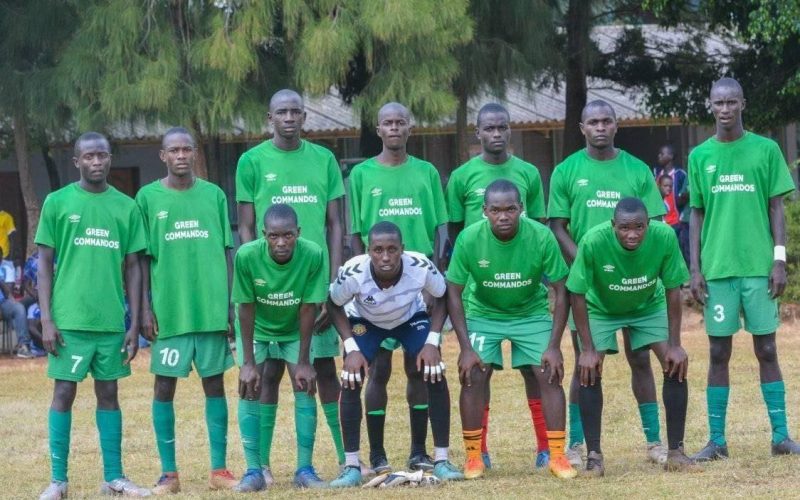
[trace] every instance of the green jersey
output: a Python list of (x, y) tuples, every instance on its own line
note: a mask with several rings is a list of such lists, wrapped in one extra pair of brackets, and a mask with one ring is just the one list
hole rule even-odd
[(432, 164), (409, 155), (403, 164), (396, 166), (385, 166), (378, 162), (376, 158), (369, 159), (355, 166), (350, 174), (350, 209), (352, 234), (360, 233), (365, 246), (368, 244), (368, 232), (374, 224), (380, 221), (389, 221), (397, 224), (401, 231), (405, 248), (429, 256), (433, 256), (433, 245), (437, 226), (447, 223), (447, 215), (444, 197), (439, 174)]
[(467, 285), (467, 317), (507, 320), (549, 314), (547, 289), (542, 283), (542, 277), (546, 276), (551, 281), (559, 281), (567, 276), (568, 270), (553, 233), (541, 223), (521, 217), (517, 234), (509, 241), (500, 241), (493, 235), (488, 219), (469, 226), (460, 233), (456, 241), (447, 275), (447, 280), (458, 285)]
[(635, 250), (627, 250), (619, 243), (610, 220), (589, 230), (578, 246), (578, 252), (567, 281), (567, 288), (573, 293), (585, 295), (589, 313), (594, 317), (606, 318), (623, 316), (630, 317), (645, 316), (664, 309), (666, 305), (664, 290), (678, 287), (689, 279), (689, 274), (682, 256), (674, 229), (663, 222), (651, 221), (640, 246)]
[(344, 196), (344, 188), (341, 173), (334, 156), (327, 148), (302, 140), (297, 150), (287, 151), (278, 149), (270, 139), (244, 153), (239, 160), (236, 173), (236, 202), (254, 203), (257, 232), (256, 238), (262, 237), (264, 213), (272, 204), (282, 203), (290, 205), (297, 213), (303, 237), (312, 241), (320, 246), (325, 256), (325, 273), (328, 274), (328, 251), (326, 237), (326, 218), (328, 202)]
[(511, 155), (506, 162), (498, 165), (487, 163), (480, 156), (476, 156), (455, 170), (450, 176), (447, 187), (447, 207), (451, 222), (459, 223), (463, 222), (465, 227), (484, 218), (483, 211), (484, 193), (487, 186), (497, 179), (507, 179), (514, 183), (518, 188), (525, 207), (525, 215), (531, 218), (546, 218), (546, 212), (541, 178), (537, 167)]
[(53, 248), (58, 263), (52, 286), (51, 312), (54, 323), (58, 329), (107, 333), (124, 331), (125, 306), (123, 284), (124, 261), (126, 256), (146, 249), (146, 240), (140, 212), (134, 200), (110, 186), (103, 193), (91, 193), (81, 188), (78, 183), (73, 183), (48, 195), (43, 205), (35, 241), (39, 245)]
[(769, 199), (793, 191), (794, 184), (779, 146), (772, 140), (747, 131), (741, 138), (732, 142), (720, 142), (713, 136), (695, 148), (689, 156), (690, 206), (704, 210), (705, 216), (701, 236), (701, 261), (702, 273), (707, 280), (731, 277), (769, 277), (773, 263), (773, 241), (769, 217)]
[(165, 187), (160, 180), (150, 183), (138, 192), (136, 201), (142, 212), (148, 240), (147, 255), (151, 256), (150, 271), (151, 300), (159, 329), (159, 338), (166, 338), (186, 333), (226, 331), (228, 322), (228, 285), (226, 249), (233, 247), (226, 196), (217, 185), (197, 178), (194, 185), (186, 190), (176, 190)]
[(555, 168), (551, 178), (548, 217), (569, 219), (570, 232), (575, 243), (579, 243), (588, 230), (597, 225), (612, 219), (614, 210), (619, 200), (628, 197), (641, 198), (647, 209), (650, 218), (662, 216), (666, 213), (663, 201), (650, 169), (646, 164), (623, 150), (619, 150), (618, 154), (614, 159), (602, 161), (591, 158), (585, 148), (569, 156)]
[(303, 238), (298, 238), (292, 258), (285, 264), (277, 264), (269, 254), (266, 238), (259, 238), (240, 247), (235, 256), (232, 299), (234, 303), (255, 303), (255, 320), (254, 339), (261, 341), (288, 341), (299, 340), (299, 310), (301, 305), (310, 303), (317, 304), (326, 301), (328, 276), (324, 274), (324, 255), (319, 245)]

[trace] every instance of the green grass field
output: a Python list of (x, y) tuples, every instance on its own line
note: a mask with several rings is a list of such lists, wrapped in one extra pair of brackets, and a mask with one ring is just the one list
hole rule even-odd
[[(665, 473), (661, 468), (645, 462), (644, 439), (634, 398), (629, 390), (629, 371), (623, 355), (608, 358), (604, 372), (605, 409), (604, 420), (604, 452), (606, 459), (605, 479), (578, 479), (565, 483), (532, 468), (535, 445), (521, 377), (510, 369), (494, 374), (489, 444), (496, 467), (482, 480), (450, 484), (424, 494), (445, 498), (531, 498), (579, 498), (727, 497), (800, 498), (796, 473), (800, 457), (770, 458), (770, 426), (759, 389), (758, 370), (749, 334), (739, 333), (734, 342), (731, 401), (728, 412), (728, 440), (732, 459), (710, 465), (701, 473), (682, 475)], [(53, 384), (45, 377), (45, 360), (1, 359), (0, 364), (0, 450), (4, 458), (0, 473), (0, 498), (33, 498), (48, 484), (49, 476), (46, 417)], [(124, 419), (124, 463), (128, 477), (150, 487), (160, 474), (150, 415), (153, 377), (148, 373), (149, 351), (143, 351), (134, 363), (134, 375), (122, 381), (120, 390)], [(205, 482), (208, 464), (202, 393), (199, 380), (194, 375), (180, 383), (176, 397), (177, 452), (183, 491), (181, 498), (224, 498), (235, 494), (208, 492)], [(72, 498), (94, 497), (102, 477), (94, 415), (95, 404), (91, 381), (81, 384), (74, 408), (70, 472), (70, 493)], [(374, 491), (360, 490), (299, 492), (291, 487), (295, 456), (292, 398), (285, 380), (272, 454), (273, 470), (278, 483), (267, 493), (273, 498), (308, 496), (349, 498), (355, 493), (379, 498), (409, 497), (422, 492), (409, 489)], [(707, 342), (698, 314), (690, 313), (684, 320), (684, 344), (690, 356), (690, 398), (686, 440), (687, 452), (693, 453), (706, 443), (705, 375), (707, 366)], [(779, 350), (787, 391), (787, 409), (791, 433), (796, 437), (800, 415), (800, 343), (795, 326), (784, 325), (779, 332)], [(392, 465), (403, 467), (409, 442), (402, 370), (396, 370), (390, 385), (386, 446)], [(234, 368), (226, 376), (229, 410), (229, 467), (238, 477), (244, 466), (236, 418), (236, 383), (238, 371)], [(332, 479), (338, 471), (327, 427), (320, 410), (315, 464), (322, 478)], [(453, 462), (462, 466), (464, 458), (457, 405), (459, 386), (454, 372), (450, 383), (453, 410), (451, 436)], [(457, 346), (454, 338), (446, 337), (445, 357), (449, 367), (456, 367)], [(568, 365), (572, 363), (571, 345), (565, 336), (563, 349)], [(366, 432), (362, 431), (363, 449), (367, 451)], [(662, 439), (666, 439), (662, 408)], [(661, 375), (656, 375), (659, 394)], [(395, 367), (401, 366), (396, 352)]]

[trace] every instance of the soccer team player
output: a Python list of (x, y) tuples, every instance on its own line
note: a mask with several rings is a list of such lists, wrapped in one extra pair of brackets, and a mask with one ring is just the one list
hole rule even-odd
[(662, 397), (665, 408), (668, 440), (668, 453), (664, 468), (673, 471), (691, 470), (695, 463), (682, 451), (688, 396), (688, 357), (680, 342), (682, 309), (680, 286), (690, 278), (674, 230), (662, 221), (649, 221), (647, 209), (638, 198), (622, 198), (615, 207), (613, 219), (592, 228), (582, 238), (566, 284), (570, 292), (574, 319), (579, 335), (581, 353), (578, 362), (580, 373), (580, 410), (587, 447), (586, 474), (603, 477), (605, 469), (600, 443), (603, 402), (602, 377), (604, 356), (619, 352), (616, 335), (620, 329), (627, 329), (631, 350), (635, 352), (654, 352), (661, 364), (664, 374)]
[[(323, 251), (323, 272), (327, 281), (342, 263), (343, 232), (341, 219), (342, 201), (345, 192), (340, 170), (332, 153), (323, 147), (301, 139), (300, 132), (306, 115), (302, 97), (296, 92), (284, 89), (275, 93), (270, 100), (268, 118), (274, 133), (274, 137), (245, 152), (239, 160), (236, 172), (236, 199), (238, 203), (239, 233), (242, 244), (252, 241), (263, 232), (264, 214), (269, 207), (279, 202), (294, 208), (305, 238), (317, 244)], [(322, 305), (316, 317), (311, 347), (311, 355), (321, 404), (336, 448), (338, 463), (344, 464), (344, 453), (341, 436), (338, 405), (340, 386), (334, 358), (339, 355), (339, 338)], [(270, 452), (277, 411), (279, 384), (284, 372), (284, 363), (276, 362), (274, 367), (261, 382), (261, 460), (267, 484), (273, 481), (270, 466)], [(317, 428), (317, 407), (314, 398), (301, 396), (295, 401), (307, 416), (302, 422), (302, 433), (312, 450)], [(318, 487), (326, 484), (318, 477), (309, 455), (299, 464), (295, 474), (295, 484), (300, 487)]]
[(224, 372), (234, 364), (227, 337), (232, 320), (229, 291), (232, 241), (226, 196), (218, 186), (195, 176), (196, 143), (192, 135), (186, 128), (175, 127), (168, 130), (163, 136), (160, 157), (167, 169), (167, 176), (145, 186), (137, 193), (136, 200), (143, 216), (148, 245), (142, 258), (142, 334), (152, 342), (150, 370), (155, 376), (152, 416), (162, 473), (152, 491), (156, 494), (178, 493), (180, 489), (176, 453), (174, 397), (178, 378), (187, 378), (193, 366), (202, 382), (205, 399), (205, 414), (211, 458), (208, 486), (212, 489), (230, 489), (238, 483), (226, 466), (228, 414), (224, 385)]
[[(612, 219), (614, 208), (620, 199), (635, 196), (643, 201), (650, 217), (659, 218), (666, 213), (663, 202), (648, 165), (623, 150), (615, 147), (614, 140), (617, 129), (616, 115), (610, 104), (601, 100), (588, 102), (582, 112), (580, 128), (586, 142), (586, 147), (572, 154), (555, 168), (551, 177), (548, 213), (551, 227), (558, 241), (566, 261), (570, 266), (575, 259), (578, 245), (583, 237), (591, 228)], [(637, 401), (647, 444), (647, 456), (650, 461), (664, 464), (667, 453), (660, 440), (660, 427), (654, 379), (648, 350), (632, 351), (628, 330), (623, 331), (626, 358), (631, 368), (631, 386)], [(575, 366), (570, 386), (569, 411), (570, 430), (568, 455), (573, 465), (580, 466), (584, 458), (582, 446), (584, 439), (578, 401), (579, 383), (578, 359), (579, 355), (577, 330), (570, 324), (575, 355)]]
[[(509, 179), (518, 187), (525, 210), (521, 215), (544, 223), (546, 215), (542, 182), (537, 168), (513, 155), (509, 151), (511, 136), (510, 115), (504, 107), (495, 103), (488, 103), (480, 108), (476, 120), (476, 135), (481, 144), (482, 152), (453, 171), (448, 182), (446, 195), (449, 215), (448, 230), (450, 241), (454, 243), (463, 229), (484, 218), (483, 207), (485, 190), (490, 183), (498, 179)], [(526, 365), (518, 369), (524, 380), (527, 400), (537, 440), (537, 453), (535, 464), (537, 468), (545, 467), (549, 460), (549, 448), (539, 386), (531, 367)], [(491, 468), (491, 461), (487, 443), (490, 402), (490, 385), (487, 380), (486, 386), (487, 392), (482, 422), (481, 453), (485, 466)]]
[[(72, 422), (72, 408), (77, 392), (77, 385), (91, 372), (97, 402), (96, 419), (103, 465), (103, 480), (99, 492), (110, 495), (149, 496), (151, 491), (138, 486), (124, 475), (122, 460), (122, 414), (119, 402), (117, 381), (131, 374), (130, 362), (138, 352), (139, 319), (142, 278), (137, 254), (147, 246), (140, 212), (134, 200), (107, 184), (111, 163), (111, 149), (108, 140), (100, 133), (86, 132), (75, 141), (73, 162), (80, 174), (80, 180), (49, 194), (43, 205), (35, 241), (39, 249), (38, 277), (43, 343), (49, 354), (47, 376), (54, 380), (53, 396), (48, 418), (51, 483), (40, 496), (40, 500), (57, 500), (68, 495), (68, 463)], [(125, 330), (125, 294), (128, 298), (132, 320), (129, 330)], [(58, 269), (54, 273), (54, 261), (58, 258)]]
[[(329, 310), (337, 329), (344, 340), (345, 352), (342, 374), (343, 385), (341, 409), (346, 461), (340, 476), (331, 482), (330, 487), (350, 487), (360, 485), (362, 478), (359, 456), (360, 430), (362, 417), (361, 386), (381, 343), (391, 337), (401, 343), (406, 354), (414, 360), (416, 372), (421, 373), (429, 404), (434, 446), (432, 474), (442, 481), (463, 480), (463, 475), (448, 459), (450, 424), (450, 398), (439, 348), (440, 335), (447, 313), (445, 300), (446, 282), (436, 267), (423, 253), (404, 250), (403, 236), (398, 226), (388, 221), (381, 221), (372, 226), (368, 234), (368, 253), (354, 257), (341, 267), (337, 278), (330, 286)], [(421, 294), (426, 291), (433, 299), (430, 316)]]
[[(407, 108), (399, 103), (391, 102), (382, 106), (378, 113), (376, 131), (382, 142), (382, 153), (355, 166), (351, 172), (349, 184), (352, 246), (356, 255), (365, 253), (368, 231), (379, 221), (394, 222), (402, 231), (405, 248), (423, 254), (437, 265), (440, 252), (439, 230), (447, 221), (445, 201), (438, 171), (432, 164), (408, 154), (407, 143), (411, 129), (411, 116)], [(392, 366), (392, 352), (400, 346), (400, 342), (391, 336), (384, 340), (371, 361), (365, 399), (367, 428), (370, 447), (370, 464), (375, 473), (382, 473), (391, 469), (384, 446), (384, 431), (388, 398), (387, 388)], [(427, 428), (429, 416), (429, 406), (422, 372), (418, 370), (415, 356), (404, 350), (404, 367), (408, 382), (406, 393), (409, 410), (411, 442), (408, 464), (410, 470), (432, 470), (435, 464), (426, 451)]]
[(783, 197), (794, 190), (794, 184), (779, 146), (774, 141), (745, 130), (742, 119), (746, 101), (740, 84), (732, 78), (722, 78), (712, 85), (709, 100), (716, 127), (715, 134), (693, 150), (689, 157), (690, 205), (692, 209), (690, 223), (691, 288), (694, 298), (704, 306), (705, 325), (709, 340), (710, 359), (707, 392), (709, 443), (694, 457), (702, 462), (728, 456), (725, 426), (730, 387), (729, 370), (733, 335), (741, 329), (743, 316), (745, 330), (752, 334), (754, 352), (758, 361), (761, 389), (772, 428), (771, 451), (773, 455), (800, 454), (800, 446), (789, 437), (785, 408), (785, 388), (778, 360), (775, 331), (779, 325), (777, 298), (783, 293), (786, 283), (786, 243)]

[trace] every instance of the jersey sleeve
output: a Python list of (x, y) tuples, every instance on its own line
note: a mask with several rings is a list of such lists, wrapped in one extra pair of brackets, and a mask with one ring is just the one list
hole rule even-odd
[(127, 243), (125, 250), (126, 255), (138, 252), (147, 249), (147, 238), (145, 234), (144, 225), (142, 215), (138, 205), (134, 203), (131, 207), (128, 226)]
[(567, 289), (572, 293), (581, 294), (586, 294), (589, 290), (593, 279), (591, 251), (588, 245), (583, 243), (578, 245), (578, 250), (575, 261), (570, 269), (568, 278), (566, 284)]
[(561, 218), (570, 219), (571, 215), (570, 208), (569, 195), (564, 177), (564, 167), (557, 166), (553, 172), (550, 183), (550, 188), (548, 212), (547, 214), (549, 218)]
[(456, 240), (451, 259), (448, 269), (447, 280), (458, 285), (466, 285), (469, 277), (469, 271), (466, 252), (464, 246), (463, 231)]
[(769, 198), (785, 195), (793, 191), (795, 188), (794, 182), (792, 178), (779, 146), (772, 141), (769, 153), (769, 170), (770, 174), (769, 183)]
[(434, 297), (438, 298), (443, 297), (446, 291), (446, 283), (441, 272), (438, 271), (433, 263), (426, 259), (428, 267), (425, 279), (424, 289)]
[(432, 194), (433, 205), (435, 216), (436, 226), (448, 223), (448, 216), (444, 193), (442, 188), (440, 175), (434, 166), (431, 166), (430, 173), (430, 179)]
[(231, 299), (233, 303), (253, 303), (256, 301), (255, 296), (254, 286), (250, 270), (247, 264), (246, 252), (242, 252), (240, 247), (240, 251), (236, 253), (234, 261), (234, 271), (232, 291), (232, 297)]
[(526, 206), (526, 213), (529, 218), (534, 219), (544, 218), (547, 216), (544, 199), (543, 188), (538, 169), (532, 165), (527, 193)]
[(146, 190), (140, 190), (135, 197), (136, 204), (137, 204), (142, 215), (143, 228), (145, 233), (146, 243), (145, 254), (149, 256), (155, 256), (155, 249), (152, 239), (150, 224), (151, 219), (149, 213), (149, 208), (146, 195), (144, 194)]
[(446, 189), (446, 200), (449, 217), (449, 222), (460, 223), (465, 222), (464, 193), (464, 187), (461, 175), (458, 168), (450, 176)]
[(327, 276), (325, 275), (324, 256), (321, 250), (315, 250), (313, 259), (310, 259), (308, 282), (303, 292), (302, 303), (309, 304), (316, 304), (325, 302), (327, 295), (327, 286), (326, 284)]
[(556, 239), (553, 233), (549, 230), (545, 233), (544, 250), (543, 272), (551, 282), (559, 281), (566, 278), (569, 274), (569, 270), (563, 257)]
[(329, 153), (327, 164), (328, 188), (327, 197), (329, 202), (344, 196), (345, 192), (341, 171), (333, 153)]
[(695, 208), (704, 208), (704, 202), (703, 195), (699, 187), (700, 186), (698, 177), (699, 167), (697, 160), (696, 162), (696, 157), (691, 154), (689, 156), (687, 187), (689, 189), (690, 203), (690, 207)]
[(360, 169), (357, 165), (351, 172), (349, 185), (350, 195), (349, 197), (351, 229), (351, 234), (361, 233), (361, 192)]
[(674, 231), (670, 228), (666, 235), (667, 239), (664, 245), (667, 249), (660, 272), (660, 277), (665, 288), (670, 289), (678, 287), (689, 280), (690, 276), (680, 249), (678, 239)]
[(224, 192), (220, 189), (218, 192), (218, 211), (220, 218), (220, 226), (223, 233), (223, 239), (225, 247), (233, 249), (234, 245), (230, 222), (229, 215), (227, 198)]
[(45, 200), (40, 215), (39, 223), (35, 237), (35, 243), (39, 245), (55, 248), (55, 214), (56, 208), (52, 197), (48, 196)]
[(237, 164), (235, 177), (236, 193), (236, 202), (253, 203), (255, 200), (255, 174), (254, 167), (249, 154), (245, 153), (240, 158)]
[[(349, 262), (339, 268), (337, 275), (337, 279), (332, 282), (330, 286), (330, 296), (332, 301), (337, 305), (342, 306), (354, 298), (358, 292), (358, 281), (355, 275), (357, 272)], [(357, 270), (360, 267), (356, 266)]]
[(654, 178), (651, 173), (650, 169), (646, 165), (642, 163), (640, 187), (640, 198), (646, 207), (649, 218), (659, 217), (665, 215), (666, 211), (664, 202)]

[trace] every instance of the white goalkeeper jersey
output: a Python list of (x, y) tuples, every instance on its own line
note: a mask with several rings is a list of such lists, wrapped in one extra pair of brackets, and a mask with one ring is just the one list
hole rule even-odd
[(337, 278), (330, 286), (331, 300), (338, 305), (344, 305), (347, 316), (355, 316), (363, 318), (380, 328), (391, 329), (407, 321), (415, 314), (426, 308), (420, 291), (425, 290), (435, 297), (442, 297), (446, 290), (446, 284), (442, 275), (428, 258), (419, 252), (405, 251), (402, 256), (402, 276), (396, 284), (387, 289), (381, 289), (376, 283), (372, 275), (369, 254), (358, 255), (349, 260), (339, 269)]

